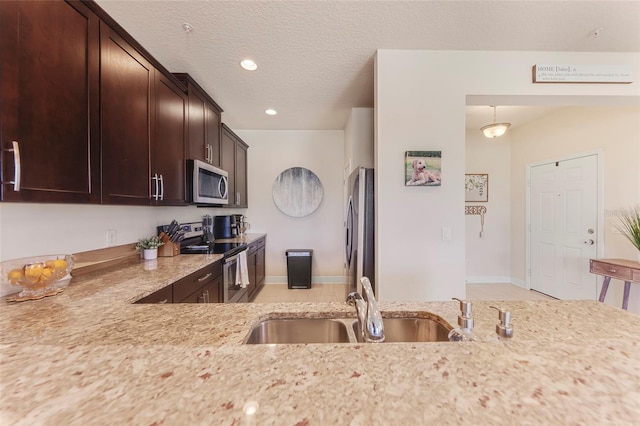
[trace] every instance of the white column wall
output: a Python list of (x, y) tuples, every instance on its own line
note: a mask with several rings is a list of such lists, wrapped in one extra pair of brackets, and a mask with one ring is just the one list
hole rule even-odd
[[(639, 98), (640, 93), (637, 81), (631, 84), (532, 84), (532, 70), (533, 64), (627, 64), (632, 66), (637, 77), (640, 61), (640, 55), (635, 53), (516, 52), (378, 50), (376, 58), (375, 104), (376, 137), (375, 150), (377, 180), (376, 223), (377, 280), (380, 300), (444, 300), (465, 295), (465, 224), (464, 208), (465, 138), (465, 105), (467, 95), (536, 96), (585, 97), (627, 97)], [(405, 187), (403, 183), (403, 157), (406, 150), (442, 150), (442, 187)], [(442, 227), (452, 228), (452, 241), (442, 241)]]

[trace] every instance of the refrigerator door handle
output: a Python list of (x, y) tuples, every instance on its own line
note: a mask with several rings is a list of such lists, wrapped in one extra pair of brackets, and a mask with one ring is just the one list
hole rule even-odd
[(346, 240), (345, 244), (346, 254), (347, 266), (350, 266), (351, 262), (353, 242), (353, 228), (354, 224), (353, 222), (354, 218), (353, 203), (352, 197), (350, 195), (348, 202), (347, 212), (346, 235)]

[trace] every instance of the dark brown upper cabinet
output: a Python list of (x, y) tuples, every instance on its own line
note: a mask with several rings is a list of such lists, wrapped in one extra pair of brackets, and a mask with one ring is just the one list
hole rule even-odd
[(84, 3), (60, 1), (0, 1), (1, 112), (0, 199), (4, 201), (41, 202), (100, 203), (99, 104), (99, 18)]
[(193, 78), (189, 74), (183, 73), (174, 73), (174, 76), (179, 80), (187, 87), (188, 97), (188, 140), (186, 154), (186, 159), (195, 159), (209, 163), (217, 167), (221, 166), (220, 165), (221, 115), (223, 111), (219, 106)]
[(187, 134), (187, 123), (186, 119), (188, 100), (183, 88), (179, 87), (161, 73), (156, 70), (155, 95), (155, 122), (152, 147), (152, 203), (158, 205), (170, 205), (175, 206), (186, 205), (186, 171), (185, 150)]
[(102, 196), (102, 204), (149, 205), (186, 205), (185, 186), (186, 163), (185, 158), (187, 99), (186, 90), (160, 71), (127, 41), (107, 25), (103, 23), (101, 27), (101, 86)]
[(154, 93), (155, 70), (152, 64), (148, 61), (126, 41), (106, 24), (101, 23), (101, 131), (102, 153), (102, 199), (104, 204), (150, 205), (153, 187), (157, 183), (152, 181), (150, 152), (151, 148), (152, 124), (155, 118)]
[(92, 203), (133, 205), (186, 205), (185, 188), (188, 98), (186, 86), (170, 73), (93, 1), (52, 0), (48, 1), (0, 1), (0, 54), (2, 58), (0, 66), (1, 101), (0, 124), (0, 200), (5, 201)]
[(247, 186), (247, 153), (248, 145), (227, 126), (222, 123), (222, 133), (220, 153), (221, 161), (221, 168), (229, 173), (228, 185), (229, 203), (224, 207), (241, 208), (249, 207), (247, 197), (248, 193)]

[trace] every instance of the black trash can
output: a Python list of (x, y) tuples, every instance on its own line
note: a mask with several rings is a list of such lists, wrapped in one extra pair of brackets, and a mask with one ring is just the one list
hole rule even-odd
[(287, 264), (288, 289), (292, 289), (311, 288), (311, 280), (312, 274), (311, 270), (312, 258), (312, 254), (313, 250), (309, 249), (291, 249), (286, 250)]

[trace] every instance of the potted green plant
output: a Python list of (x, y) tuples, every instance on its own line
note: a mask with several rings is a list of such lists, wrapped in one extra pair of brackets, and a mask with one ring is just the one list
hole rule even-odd
[(157, 248), (165, 244), (161, 240), (159, 236), (151, 236), (153, 237), (139, 239), (138, 243), (136, 245), (136, 249), (142, 252), (144, 260), (151, 260), (157, 258)]
[(619, 224), (615, 225), (616, 229), (620, 231), (638, 250), (640, 255), (640, 204), (627, 209), (621, 209), (618, 214)]

